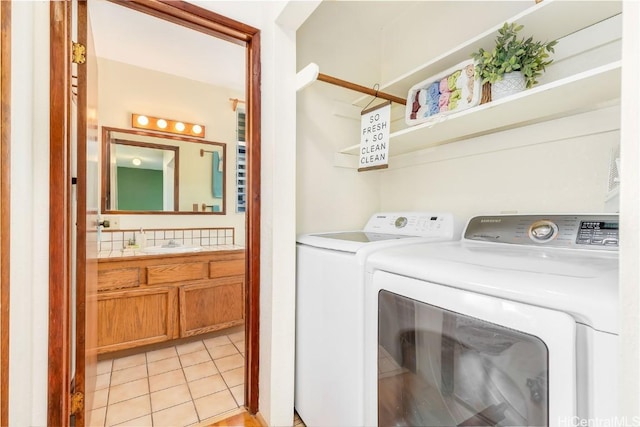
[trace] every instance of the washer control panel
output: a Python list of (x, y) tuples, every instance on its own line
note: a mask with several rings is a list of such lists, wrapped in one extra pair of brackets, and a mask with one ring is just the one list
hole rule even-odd
[(603, 214), (601, 215), (502, 215), (473, 217), (468, 223), (463, 236), (465, 240), (485, 241), (514, 244), (572, 248), (607, 250), (617, 250), (619, 243), (619, 225), (618, 214)]
[(434, 212), (394, 212), (390, 213), (379, 213), (372, 215), (364, 228), (363, 232), (371, 232), (389, 234), (395, 234), (408, 236), (431, 237), (446, 237), (453, 238), (454, 230), (454, 219), (452, 213)]

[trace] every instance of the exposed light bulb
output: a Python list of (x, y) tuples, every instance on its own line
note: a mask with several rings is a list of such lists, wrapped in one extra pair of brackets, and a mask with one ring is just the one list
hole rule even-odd
[(175, 129), (180, 132), (183, 132), (185, 130), (185, 126), (184, 123), (180, 122), (176, 122), (175, 125)]
[(135, 166), (137, 166), (141, 165), (141, 160), (138, 158), (134, 158), (133, 157), (132, 162)]
[(166, 120), (162, 119), (158, 119), (157, 122), (157, 126), (162, 129), (165, 129), (167, 127), (167, 123)]
[(148, 125), (149, 121), (149, 120), (146, 116), (142, 115), (141, 115), (137, 117), (137, 123), (142, 126), (144, 126)]
[(192, 128), (193, 133), (196, 134), (200, 134), (202, 131), (202, 127), (199, 125), (194, 125)]

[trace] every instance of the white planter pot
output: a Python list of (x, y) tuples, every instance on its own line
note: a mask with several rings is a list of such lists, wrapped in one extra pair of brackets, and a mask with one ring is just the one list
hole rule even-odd
[(520, 71), (516, 71), (504, 74), (502, 80), (497, 81), (491, 85), (491, 91), (492, 101), (523, 91), (526, 87), (526, 83), (524, 75)]

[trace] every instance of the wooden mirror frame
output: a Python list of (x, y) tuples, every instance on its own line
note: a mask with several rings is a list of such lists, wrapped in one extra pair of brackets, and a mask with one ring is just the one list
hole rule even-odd
[[(147, 211), (125, 210), (110, 209), (109, 197), (110, 193), (110, 178), (111, 170), (110, 166), (111, 156), (111, 150), (109, 144), (114, 140), (108, 136), (110, 132), (115, 132), (133, 135), (192, 143), (196, 143), (218, 147), (222, 150), (222, 159), (227, 159), (227, 144), (220, 142), (211, 141), (200, 139), (166, 134), (158, 132), (117, 128), (102, 126), (102, 160), (101, 187), (101, 211), (105, 214), (142, 214), (165, 215), (196, 215), (200, 214), (213, 215), (226, 215), (227, 183), (226, 175), (228, 162), (224, 161), (223, 166), (222, 180), (223, 194), (221, 211), (217, 212), (212, 212), (179, 210), (179, 180), (178, 178), (180, 169), (178, 152), (176, 151), (176, 160), (174, 192), (174, 211)], [(171, 146), (146, 142), (130, 141), (122, 141), (128, 145), (132, 145), (151, 148), (166, 149), (171, 149)], [(199, 202), (197, 206), (202, 206)]]

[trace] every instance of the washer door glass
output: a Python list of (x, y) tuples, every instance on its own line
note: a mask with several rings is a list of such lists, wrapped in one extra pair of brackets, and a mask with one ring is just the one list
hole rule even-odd
[(383, 290), (379, 292), (378, 357), (378, 421), (381, 426), (548, 426), (548, 350), (544, 342), (534, 336), (417, 301)]

